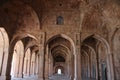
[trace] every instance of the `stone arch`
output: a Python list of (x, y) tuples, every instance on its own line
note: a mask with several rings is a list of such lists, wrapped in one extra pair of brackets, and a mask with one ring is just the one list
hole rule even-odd
[(73, 48), (73, 54), (76, 55), (75, 52), (76, 54), (75, 50), (75, 46), (74, 42), (71, 38), (64, 34), (60, 34), (56, 35), (52, 37), (47, 41), (45, 46), (47, 46), (50, 41), (58, 37), (62, 37), (69, 41), (70, 41), (71, 44)]
[[(0, 42), (1, 43), (0, 46), (1, 47), (0, 50), (1, 55), (0, 58), (0, 76), (4, 76), (6, 73), (7, 60), (8, 56), (9, 43), (9, 39), (6, 31), (3, 27), (0, 27), (0, 39), (1, 37)], [(0, 77), (0, 79), (1, 79), (1, 78)]]
[[(11, 54), (12, 54), (14, 50), (13, 50), (15, 45), (17, 41), (21, 40), (27, 37), (29, 37), (35, 40), (36, 41), (38, 41), (38, 39), (34, 36), (30, 34), (26, 34), (24, 35), (20, 35), (13, 37), (13, 38), (10, 43), (10, 49), (9, 50)], [(26, 50), (25, 49), (25, 51), (26, 51)]]
[[(37, 38), (30, 34), (25, 34), (27, 35), (22, 35), (14, 36), (10, 43), (9, 52), (9, 53), (11, 56), (9, 58), (9, 63), (12, 63), (12, 59), (14, 51), (14, 47), (17, 42), (21, 40), (27, 38), (25, 37), (29, 37), (35, 40), (35, 41), (39, 40)], [(24, 62), (23, 60), (23, 64), (21, 69), (23, 70), (21, 70), (22, 72), (20, 73), (21, 75), (15, 77), (23, 77), (23, 72)], [(9, 66), (8, 71), (9, 69), (8, 74), (10, 74), (11, 70), (11, 66)], [(23, 59), (24, 61), (25, 54), (23, 55)], [(24, 47), (24, 54), (26, 52)], [(24, 44), (23, 43), (23, 45), (24, 45)], [(22, 60), (22, 59), (21, 58), (21, 60)]]
[(59, 51), (57, 50), (53, 51), (53, 52), (57, 52), (55, 51), (60, 52), (66, 53), (64, 54), (61, 53), (61, 54), (65, 59), (65, 56), (68, 56), (70, 52), (70, 49), (67, 49), (69, 48), (63, 45), (55, 45), (54, 47), (50, 49), (51, 51), (55, 48), (55, 47), (60, 46), (66, 49), (68, 51), (63, 50), (65, 51)]
[(108, 72), (107, 71), (108, 80), (114, 80), (114, 76), (113, 67), (112, 57), (111, 50), (109, 43), (103, 38), (98, 35), (96, 35), (92, 36), (102, 42), (102, 44), (104, 44), (106, 48), (106, 51), (107, 55), (106, 53), (107, 60), (106, 58), (107, 62), (107, 66)]
[(120, 78), (119, 73), (120, 75), (120, 55), (119, 57), (120, 53), (119, 55), (120, 49), (120, 43), (119, 45), (120, 41), (120, 29), (119, 28), (117, 29), (116, 30), (112, 38), (112, 49), (113, 53), (112, 51), (113, 55), (113, 62), (114, 68), (115, 80), (119, 80)]
[(88, 38), (91, 37), (92, 37), (99, 41), (103, 44), (104, 44), (104, 45), (106, 48), (106, 56), (107, 54), (106, 58), (107, 56), (106, 62), (107, 60), (107, 65), (108, 73), (107, 71), (108, 80), (114, 80), (113, 67), (112, 58), (111, 53), (111, 49), (108, 42), (103, 38), (101, 36), (93, 34), (94, 35), (91, 35), (84, 39), (83, 41)]
[(56, 46), (61, 45), (59, 46), (65, 47), (70, 53), (70, 49), (62, 44), (57, 44), (52, 47), (51, 48), (51, 49), (55, 47)]
[(37, 41), (39, 40), (33, 35), (31, 34), (25, 34), (23, 35), (18, 35), (13, 37), (10, 43), (12, 48), (13, 48), (15, 44), (18, 40), (22, 40), (24, 38), (29, 37)]
[(22, 77), (23, 64), (24, 52), (24, 45), (22, 41), (20, 40), (18, 41), (17, 41), (14, 47), (13, 55), (12, 60), (11, 73), (12, 78), (17, 77), (15, 78), (19, 77)]
[[(47, 52), (46, 50), (45, 58), (48, 54), (50, 49), (48, 48), (52, 46), (49, 45), (55, 45), (51, 47), (53, 47), (52, 50), (54, 47), (59, 46), (60, 47), (61, 46), (65, 48), (65, 50), (66, 48), (68, 52), (67, 53), (69, 52), (70, 53), (66, 55), (69, 55), (67, 56), (67, 60), (65, 61), (66, 65), (66, 67), (64, 64), (65, 70), (64, 68), (65, 72), (65, 75), (68, 76), (74, 77), (74, 74), (71, 73), (75, 71), (74, 67), (75, 66), (71, 64), (77, 63), (76, 62), (75, 55), (76, 57), (75, 49), (75, 45), (72, 39), (66, 35), (64, 34), (59, 34), (57, 35), (56, 35), (48, 39), (45, 45)], [(65, 63), (57, 63), (56, 61), (56, 66), (58, 64), (62, 65)], [(56, 43), (59, 43), (59, 45), (54, 43), (57, 41), (53, 41), (55, 40), (59, 41)], [(55, 50), (57, 48), (53, 49)], [(61, 48), (57, 49), (60, 50), (60, 49)], [(63, 48), (62, 50), (64, 50)]]
[[(90, 56), (89, 54), (91, 65), (90, 63), (91, 69), (91, 71), (95, 71), (96, 72), (91, 72), (90, 75), (91, 76), (97, 79), (98, 74), (97, 73), (97, 59), (96, 55), (97, 55), (95, 51), (90, 45), (86, 44), (83, 45), (87, 47), (91, 50), (90, 52)], [(95, 60), (94, 64), (95, 63), (93, 66), (93, 60), (94, 62)]]

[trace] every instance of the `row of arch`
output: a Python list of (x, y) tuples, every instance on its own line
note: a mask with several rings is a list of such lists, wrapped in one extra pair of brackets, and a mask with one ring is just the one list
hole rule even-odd
[[(1, 43), (0, 46), (0, 54), (1, 52), (0, 61), (0, 76), (1, 76), (0, 78), (1, 80), (8, 79), (10, 80), (10, 74), (12, 78), (20, 78), (28, 76), (37, 75), (38, 75), (39, 59), (39, 53), (38, 49), (39, 50), (38, 46), (34, 44), (27, 46), (27, 43), (25, 42), (33, 41), (35, 40), (33, 36), (32, 38), (31, 35), (20, 40), (17, 40), (13, 43), (15, 44), (11, 43), (12, 45), (9, 45), (10, 41), (9, 43), (9, 39), (7, 33), (3, 27), (1, 27), (0, 30), (0, 38), (1, 36), (0, 43)], [(6, 74), (6, 78), (5, 76)]]
[(15, 46), (14, 49), (12, 63), (11, 74), (12, 78), (17, 77), (24, 77), (32, 75), (37, 75), (38, 73), (38, 66), (39, 54), (36, 52), (31, 52), (31, 50), (29, 47), (25, 52), (24, 50), (24, 46), (22, 42), (23, 41), (18, 41)]
[[(80, 55), (81, 60), (81, 69), (84, 71), (81, 71), (82, 75), (82, 80), (86, 79), (87, 78), (98, 79), (102, 78), (104, 80), (114, 80), (116, 77), (116, 80), (119, 80), (119, 75), (116, 75), (114, 78), (114, 74), (119, 73), (119, 69), (115, 67), (119, 67), (120, 66), (115, 63), (119, 62), (119, 58), (117, 58), (117, 61), (111, 54), (110, 47), (106, 40), (98, 36), (94, 35), (88, 37), (82, 41), (81, 52), (81, 57)], [(26, 49), (26, 51), (25, 52), (24, 45), (22, 42), (22, 40), (17, 41), (15, 45), (14, 46), (13, 51), (10, 51), (14, 54), (10, 56), (13, 57), (12, 67), (12, 69), (8, 68), (8, 66), (10, 66), (11, 62), (10, 64), (8, 63), (9, 57), (8, 58), (9, 48), (9, 40), (7, 34), (7, 32), (3, 29), (5, 28), (0, 28), (0, 36), (1, 38), (0, 43), (1, 41), (0, 48), (1, 56), (0, 65), (0, 73), (1, 77), (3, 75), (10, 74), (10, 70), (11, 70), (11, 74), (13, 77), (16, 76), (18, 77), (18, 75), (21, 76), (31, 75), (34, 74), (38, 74), (39, 64), (38, 65), (39, 60), (39, 56), (37, 52), (38, 51), (31, 51), (31, 48)], [(58, 67), (56, 63), (55, 71), (56, 73), (56, 69), (59, 67), (64, 71), (62, 72), (66, 72), (66, 75), (70, 77), (71, 78), (73, 78), (79, 74), (75, 73), (80, 70), (76, 67), (79, 66), (75, 63), (77, 62), (76, 55), (77, 57), (75, 49), (77, 47), (75, 46), (73, 40), (68, 37), (64, 35), (58, 35), (48, 40), (46, 47), (46, 51), (45, 56), (46, 60), (49, 56), (49, 53), (54, 56), (58, 55), (59, 54), (54, 53), (55, 52), (54, 49), (52, 54), (52, 52), (51, 50), (56, 47), (56, 44), (54, 40), (55, 40), (58, 38), (62, 40), (62, 42), (67, 40), (69, 45), (64, 45), (66, 44), (62, 45), (68, 47), (67, 48), (67, 50), (70, 49), (70, 53), (69, 51), (68, 54), (66, 54), (68, 58), (67, 59), (69, 60), (66, 60), (66, 58), (60, 54), (60, 56), (64, 58), (66, 63), (66, 61), (70, 62), (72, 62), (67, 64), (68, 66), (69, 67), (65, 68), (65, 66), (59, 66)], [(45, 76), (49, 76), (49, 74), (55, 74), (49, 69), (51, 69), (53, 64), (52, 62), (49, 66), (48, 62), (45, 62), (45, 65), (43, 64), (45, 67)], [(115, 43), (114, 46), (116, 46), (118, 48), (119, 45)], [(62, 50), (61, 45), (58, 44), (57, 46), (59, 46)], [(73, 58), (70, 57), (71, 53), (73, 56)], [(116, 36), (115, 38), (119, 43), (119, 39), (116, 39)], [(8, 72), (6, 74), (7, 69), (9, 69)], [(114, 55), (119, 55), (119, 53), (118, 53)], [(117, 62), (113, 62), (115, 59)], [(63, 70), (67, 69), (67, 71), (65, 71)], [(52, 60), (53, 59), (54, 61), (54, 58), (50, 59)], [(14, 63), (17, 65), (13, 65)], [(102, 76), (102, 72), (103, 70), (103, 74)], [(15, 62), (16, 60), (17, 62), (17, 63)], [(50, 66), (49, 67), (49, 68), (46, 67)], [(66, 46), (71, 46), (69, 47)], [(19, 57), (17, 56), (20, 55)], [(61, 44), (63, 43), (59, 43)], [(55, 45), (53, 45), (54, 43)], [(53, 48), (51, 48), (52, 46)], [(118, 52), (117, 50), (116, 52)], [(80, 54), (80, 52), (78, 53)], [(114, 63), (114, 65), (112, 64)], [(117, 69), (118, 71), (116, 71)]]
[(104, 42), (101, 40), (96, 39), (94, 36), (91, 36), (89, 37), (83, 41), (82, 48), (82, 60), (81, 58), (82, 62), (82, 71), (83, 69), (82, 73), (83, 71), (82, 75), (82, 79), (85, 80), (91, 78), (93, 80), (97, 80), (95, 79), (99, 80), (103, 79), (101, 80), (108, 80), (113, 78), (112, 75), (113, 75), (112, 72), (113, 74), (111, 67), (113, 67), (110, 61), (109, 61), (111, 58), (107, 56), (112, 53), (109, 52), (110, 47), (109, 49), (109, 46), (106, 45), (109, 45), (105, 43), (105, 40)]
[[(117, 63), (113, 61), (116, 60), (116, 58), (112, 55), (117, 55), (114, 52), (114, 48), (112, 51), (110, 46), (111, 44), (109, 43), (108, 45), (108, 43), (105, 39), (100, 37), (101, 36), (95, 35), (90, 35), (90, 36), (84, 39), (83, 40), (81, 43), (82, 44), (81, 49), (81, 53), (80, 57), (81, 61), (80, 65), (81, 67), (81, 76), (82, 80), (90, 79), (95, 80), (119, 80), (119, 76), (117, 75), (116, 77), (115, 72), (116, 74), (115, 68), (116, 70), (114, 63)], [(75, 64), (79, 62), (77, 61), (76, 56), (79, 56), (77, 55), (76, 54), (76, 50), (75, 53), (71, 52), (73, 53), (69, 52), (69, 53), (73, 55), (73, 61), (71, 60), (72, 63), (69, 66), (69, 69), (67, 74), (66, 75), (70, 77), (72, 79), (74, 78), (75, 80), (75, 76), (78, 76), (77, 71), (80, 71), (80, 69), (78, 69), (78, 64)], [(65, 74), (64, 72), (68, 69), (68, 68), (66, 69), (64, 65), (62, 65), (60, 66), (61, 63), (60, 62), (58, 66), (55, 66), (55, 68), (63, 70), (62, 72)], [(56, 39), (60, 36), (55, 37), (57, 38), (53, 38), (53, 42), (54, 40), (56, 41), (58, 41), (54, 39)], [(116, 43), (117, 38), (112, 42)], [(75, 44), (74, 46), (73, 44), (72, 47), (76, 48)], [(47, 52), (51, 54), (51, 51), (47, 50), (49, 51)], [(61, 55), (62, 56), (60, 53), (57, 53), (57, 55)], [(120, 47), (116, 45), (116, 48)], [(67, 58), (72, 58), (68, 55), (69, 57)], [(117, 67), (119, 65), (119, 61), (118, 63)], [(117, 58), (118, 60), (120, 58), (119, 56), (119, 58)], [(66, 39), (69, 41), (71, 40)], [(63, 51), (64, 49), (61, 48)], [(74, 50), (76, 49), (71, 48)], [(119, 72), (119, 71), (120, 70), (116, 71)], [(117, 32), (116, 34), (118, 34)], [(48, 45), (50, 45), (49, 43)], [(60, 47), (58, 48), (60, 49)], [(119, 41), (118, 42), (119, 44)], [(114, 47), (115, 49), (115, 46)], [(54, 57), (53, 58), (54, 60)], [(72, 66), (73, 65), (75, 66)], [(59, 67), (61, 68), (58, 68)]]

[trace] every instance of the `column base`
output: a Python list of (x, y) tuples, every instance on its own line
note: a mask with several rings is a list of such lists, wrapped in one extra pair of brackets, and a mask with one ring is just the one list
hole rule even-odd
[(0, 80), (11, 80), (11, 76), (0, 76)]

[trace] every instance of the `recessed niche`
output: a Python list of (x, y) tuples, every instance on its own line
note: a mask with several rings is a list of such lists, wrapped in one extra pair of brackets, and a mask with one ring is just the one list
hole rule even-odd
[(64, 24), (64, 20), (62, 16), (58, 16), (56, 20), (56, 24), (59, 25), (63, 25)]

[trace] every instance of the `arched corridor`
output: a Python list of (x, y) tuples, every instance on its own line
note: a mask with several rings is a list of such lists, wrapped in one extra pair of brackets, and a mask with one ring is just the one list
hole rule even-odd
[(0, 0), (0, 80), (120, 80), (120, 4), (120, 0)]
[(73, 47), (70, 41), (65, 38), (61, 35), (57, 35), (53, 37), (48, 41), (48, 42), (46, 46), (46, 51), (47, 53), (45, 55), (45, 60), (46, 58), (45, 64), (46, 68), (45, 66), (45, 71), (46, 73), (45, 74), (46, 78), (50, 78), (54, 76), (55, 75), (59, 75), (59, 74), (63, 75), (67, 78), (70, 79), (68, 78), (73, 78), (74, 75), (70, 73), (73, 72), (74, 72), (74, 65), (73, 67), (74, 63), (74, 60)]
[(111, 78), (112, 75), (110, 67), (112, 67), (110, 60), (110, 56), (109, 58), (110, 53), (108, 45), (105, 40), (99, 37), (93, 36), (91, 36), (87, 38), (82, 42), (82, 57), (81, 55), (82, 59), (81, 57), (82, 65), (81, 63), (82, 67), (82, 79), (85, 80), (91, 79), (94, 80), (112, 80), (112, 76)]

